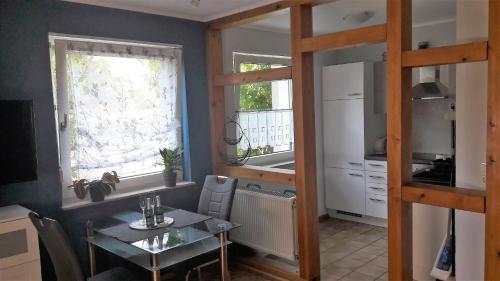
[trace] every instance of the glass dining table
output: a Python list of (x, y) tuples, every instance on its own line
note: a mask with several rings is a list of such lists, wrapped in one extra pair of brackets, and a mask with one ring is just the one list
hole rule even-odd
[(231, 230), (240, 226), (231, 222), (179, 209), (164, 207), (166, 217), (174, 218), (174, 222), (171, 226), (149, 230), (137, 230), (129, 227), (129, 223), (142, 219), (142, 214), (138, 212), (128, 211), (86, 222), (87, 234), (86, 240), (88, 245), (91, 276), (96, 274), (95, 246), (129, 261), (151, 272), (153, 281), (160, 281), (160, 270), (172, 267), (201, 255), (219, 250), (220, 258), (220, 274), (223, 281), (229, 280), (229, 274), (227, 260), (227, 247), (231, 242), (227, 240), (227, 233)]

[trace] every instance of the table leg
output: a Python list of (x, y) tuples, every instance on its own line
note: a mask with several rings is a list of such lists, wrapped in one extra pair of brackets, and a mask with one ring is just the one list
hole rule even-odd
[(150, 257), (150, 262), (152, 269), (152, 280), (155, 281), (160, 281), (161, 279), (160, 269), (159, 266), (158, 255), (154, 254), (151, 254)]
[[(87, 243), (88, 245), (88, 249), (90, 268), (90, 273), (92, 277), (96, 274), (96, 265), (95, 252), (94, 245), (88, 241)], [(86, 224), (86, 233), (87, 237), (89, 240), (93, 238), (94, 237), (93, 222), (89, 219)]]
[(221, 245), (220, 250), (220, 259), (221, 271), (220, 275), (221, 277), (221, 281), (229, 281), (230, 279), (229, 271), (228, 267), (227, 258), (227, 244), (226, 246), (227, 238), (227, 232), (221, 232), (219, 235)]

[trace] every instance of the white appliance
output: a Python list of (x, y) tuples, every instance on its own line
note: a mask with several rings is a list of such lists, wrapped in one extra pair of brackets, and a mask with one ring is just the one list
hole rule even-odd
[(36, 230), (28, 217), (30, 210), (18, 205), (11, 205), (13, 206), (0, 207), (0, 281), (42, 281), (41, 274), (38, 239), (38, 235)]
[(298, 252), (295, 202), (296, 200), (295, 196), (269, 191), (254, 189), (238, 188), (234, 197), (230, 220), (231, 222), (241, 224), (241, 227), (232, 230), (229, 237), (231, 241), (241, 244), (265, 253), (270, 254), (292, 261), (296, 261)]

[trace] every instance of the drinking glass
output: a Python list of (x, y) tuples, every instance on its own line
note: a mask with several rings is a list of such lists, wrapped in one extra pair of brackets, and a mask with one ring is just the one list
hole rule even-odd
[(146, 200), (146, 196), (140, 196), (139, 199), (139, 204), (142, 211), (142, 222), (141, 220), (142, 225), (145, 225), (145, 216)]

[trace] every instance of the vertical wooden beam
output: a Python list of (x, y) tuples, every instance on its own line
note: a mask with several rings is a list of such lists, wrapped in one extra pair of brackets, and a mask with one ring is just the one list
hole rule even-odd
[(310, 3), (303, 5), (296, 5), (291, 7), (291, 36), (292, 58), (293, 102), (295, 140), (295, 179), (297, 195), (298, 232), (299, 246), (300, 278), (307, 280), (319, 279), (320, 271), (319, 236), (319, 229), (317, 205), (317, 195), (315, 135), (314, 83), (313, 62), (313, 53), (301, 53), (301, 43), (303, 38), (312, 36), (312, 7)]
[(388, 160), (388, 252), (389, 280), (413, 280), (412, 267), (412, 203), (402, 201), (402, 189), (405, 184), (411, 182), (412, 175), (411, 171), (412, 145), (412, 113), (411, 68), (402, 68), (402, 53), (412, 49), (412, 0), (387, 0), (387, 82), (388, 104), (387, 108)]
[(488, 99), (487, 118), (488, 122), (487, 131), (487, 160), (486, 191), (487, 195), (486, 204), (485, 271), (484, 280), (500, 280), (500, 78), (500, 1), (496, 0), (489, 0), (489, 30), (488, 53)]
[(209, 103), (210, 121), (212, 165), (213, 173), (218, 174), (221, 161), (218, 155), (218, 144), (220, 136), (224, 133), (225, 119), (224, 91), (224, 87), (215, 84), (215, 78), (223, 74), (223, 59), (222, 38), (221, 31), (216, 29), (208, 29), (206, 33), (207, 39), (207, 57), (208, 89)]

